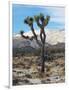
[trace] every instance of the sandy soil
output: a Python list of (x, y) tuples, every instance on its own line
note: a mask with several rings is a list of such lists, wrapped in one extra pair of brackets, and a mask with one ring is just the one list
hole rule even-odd
[(29, 57), (24, 56), (22, 57), (17, 57), (13, 58), (13, 85), (24, 85), (37, 84), (41, 84), (56, 83), (63, 83), (65, 80), (65, 62), (63, 57), (61, 58), (59, 58), (55, 60), (49, 61), (47, 60), (45, 63), (45, 72), (43, 73), (41, 73), (41, 64), (40, 57), (38, 56), (30, 56), (32, 57), (28, 56)]

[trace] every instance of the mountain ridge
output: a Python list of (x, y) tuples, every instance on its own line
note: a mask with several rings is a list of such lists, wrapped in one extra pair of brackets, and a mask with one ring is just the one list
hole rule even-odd
[[(55, 45), (59, 43), (64, 43), (65, 41), (65, 34), (64, 36), (65, 32), (64, 30), (46, 30), (45, 34), (46, 32), (46, 43), (51, 45)], [(16, 45), (20, 47), (24, 46), (28, 46), (28, 45), (33, 47), (34, 48), (38, 48), (39, 47), (37, 43), (36, 44), (36, 40), (32, 40), (31, 42), (31, 40), (22, 38), (20, 34), (17, 34), (13, 36), (13, 46), (17, 47), (16, 46)], [(31, 38), (32, 35), (32, 32), (30, 31), (23, 34), (27, 36), (28, 34)], [(38, 36), (38, 40), (40, 40), (39, 35), (39, 31), (36, 31), (36, 33)]]

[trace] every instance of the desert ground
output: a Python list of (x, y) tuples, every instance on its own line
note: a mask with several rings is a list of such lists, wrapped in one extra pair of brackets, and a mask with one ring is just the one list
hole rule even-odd
[(60, 57), (53, 60), (48, 60), (50, 61), (46, 60), (45, 63), (45, 72), (43, 73), (41, 73), (41, 57), (39, 56), (19, 56), (21, 57), (15, 56), (17, 57), (13, 57), (13, 76), (12, 74), (13, 80), (13, 85), (26, 85), (39, 84), (43, 84), (58, 83), (63, 83), (65, 80), (65, 58), (64, 57)]
[[(13, 58), (12, 67), (13, 65), (12, 71), (13, 85), (25, 85), (40, 84), (44, 84), (59, 83), (64, 83), (65, 79), (65, 41), (64, 30), (50, 30), (46, 31), (46, 33), (47, 37), (46, 35), (45, 51), (44, 55), (45, 57), (45, 71), (43, 74), (41, 71), (41, 61), (42, 63), (41, 56), (41, 48), (39, 48), (35, 40), (33, 40), (33, 41), (22, 38), (21, 37), (19, 34), (15, 35), (15, 37), (13, 37)], [(29, 33), (27, 33), (27, 35), (32, 35)], [(38, 33), (38, 37), (39, 39), (39, 35)]]

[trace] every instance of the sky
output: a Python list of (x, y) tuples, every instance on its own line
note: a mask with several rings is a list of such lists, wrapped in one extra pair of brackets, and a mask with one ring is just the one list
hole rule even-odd
[[(13, 4), (12, 7), (12, 33), (14, 34), (15, 33), (19, 33), (21, 29), (22, 30), (25, 32), (31, 31), (30, 30), (30, 29), (28, 25), (26, 24), (24, 24), (24, 19), (28, 16), (32, 16), (33, 17), (35, 15), (40, 15), (38, 14), (43, 13), (46, 18), (46, 15), (49, 15), (50, 16), (50, 20), (48, 24), (45, 28), (46, 29), (54, 30), (58, 30), (59, 29), (60, 30), (65, 29), (65, 8), (63, 7), (57, 7), (47, 6), (43, 6), (29, 5), (17, 4)], [(35, 22), (34, 23), (34, 28), (35, 30), (39, 30), (39, 28)]]

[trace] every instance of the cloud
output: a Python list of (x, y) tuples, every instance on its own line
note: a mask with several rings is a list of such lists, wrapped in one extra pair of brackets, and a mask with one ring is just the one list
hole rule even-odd
[(50, 22), (56, 22), (60, 24), (60, 23), (63, 24), (64, 24), (65, 20), (64, 18), (60, 17), (51, 17), (50, 20)]
[(65, 14), (65, 8), (63, 7), (47, 7), (43, 10), (45, 11), (52, 16), (63, 16), (64, 18)]
[(65, 8), (63, 7), (47, 7), (44, 9), (44, 13), (45, 11), (49, 16), (50, 14), (51, 19), (50, 17), (50, 22), (55, 22), (60, 24), (64, 24), (65, 22)]

